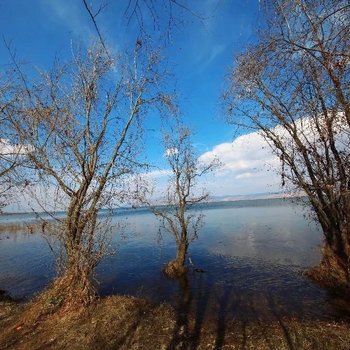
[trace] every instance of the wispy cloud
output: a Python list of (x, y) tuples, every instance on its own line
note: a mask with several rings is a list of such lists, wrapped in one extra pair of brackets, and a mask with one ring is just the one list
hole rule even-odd
[(80, 39), (87, 43), (89, 43), (93, 38), (97, 37), (96, 33), (92, 30), (90, 25), (88, 21), (87, 14), (84, 12), (80, 2), (65, 1), (57, 0), (41, 0), (42, 8), (46, 11), (48, 18), (55, 22), (59, 25), (66, 28), (70, 32), (72, 33), (72, 36)]
[(145, 173), (141, 174), (142, 176), (143, 177), (149, 179), (157, 179), (169, 176), (170, 174), (171, 176), (171, 171), (166, 169), (161, 169), (159, 170), (155, 170)]
[(219, 55), (225, 50), (226, 46), (227, 45), (221, 44), (217, 44), (215, 45), (209, 45), (211, 46), (207, 50), (203, 50), (201, 57), (199, 57), (199, 63), (197, 71), (197, 73), (199, 73), (206, 69)]

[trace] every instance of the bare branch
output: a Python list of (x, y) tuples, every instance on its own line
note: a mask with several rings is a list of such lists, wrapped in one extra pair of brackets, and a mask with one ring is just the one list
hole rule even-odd
[(82, 0), (85, 8), (87, 11), (93, 23), (95, 29), (97, 33), (101, 44), (105, 51), (105, 52), (109, 59), (111, 59), (109, 52), (105, 44), (105, 42), (98, 27), (96, 19), (99, 14), (106, 6), (107, 5), (102, 6), (101, 5), (95, 14), (92, 13), (92, 11), (86, 1), (87, 0)]

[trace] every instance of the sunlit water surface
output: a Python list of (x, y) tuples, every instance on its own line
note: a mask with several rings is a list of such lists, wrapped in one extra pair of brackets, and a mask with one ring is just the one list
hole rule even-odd
[[(113, 215), (112, 224), (120, 223), (121, 228), (113, 230), (112, 248), (116, 250), (116, 255), (105, 258), (96, 270), (97, 287), (101, 296), (119, 293), (145, 297), (156, 302), (165, 301), (195, 313), (199, 318), (210, 317), (232, 320), (268, 319), (285, 316), (303, 318), (332, 319), (344, 317), (333, 296), (304, 277), (302, 273), (306, 268), (317, 264), (320, 259), (319, 248), (322, 240), (321, 233), (315, 224), (306, 220), (304, 208), (287, 200), (274, 199), (206, 204), (201, 208), (206, 220), (197, 239), (190, 245), (189, 255), (196, 267), (203, 269), (204, 273), (190, 272), (187, 280), (182, 281), (168, 280), (161, 272), (162, 266), (174, 256), (175, 248), (172, 239), (165, 234), (159, 240), (159, 222), (145, 209), (121, 210)], [(24, 228), (19, 232), (0, 232), (0, 288), (7, 291), (13, 298), (26, 299), (45, 288), (55, 276), (55, 258), (44, 236), (40, 233), (28, 234)], [(31, 215), (16, 214), (0, 216), (0, 224), (32, 222), (35, 218)]]

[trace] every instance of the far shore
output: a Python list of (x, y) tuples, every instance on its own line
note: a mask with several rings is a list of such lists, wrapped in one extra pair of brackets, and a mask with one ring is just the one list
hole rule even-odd
[[(299, 192), (267, 192), (262, 193), (253, 194), (245, 195), (234, 195), (214, 196), (210, 196), (207, 202), (202, 203), (205, 204), (215, 204), (231, 202), (237, 202), (263, 200), (271, 200), (278, 199), (295, 200), (302, 199), (306, 198), (304, 194)], [(0, 216), (25, 215), (36, 215), (40, 216), (51, 215), (62, 215), (65, 213), (63, 210), (55, 211), (43, 211), (42, 209), (37, 211), (32, 210), (28, 211), (19, 211), (9, 210), (11, 211), (4, 209), (2, 210), (4, 211), (0, 211)], [(102, 209), (102, 211), (106, 211), (110, 210), (114, 211), (117, 210), (136, 209), (149, 208), (144, 205), (139, 205), (129, 204), (127, 205), (121, 205), (121, 206), (109, 209)], [(160, 206), (164, 205), (159, 198), (155, 199), (153, 205)]]

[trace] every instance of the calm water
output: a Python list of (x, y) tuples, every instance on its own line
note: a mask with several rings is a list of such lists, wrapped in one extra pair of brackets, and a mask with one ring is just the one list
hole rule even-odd
[[(318, 287), (302, 276), (303, 269), (318, 263), (320, 259), (319, 248), (321, 241), (321, 234), (316, 225), (307, 221), (304, 217), (302, 208), (288, 201), (275, 199), (209, 204), (202, 207), (205, 218), (205, 224), (200, 232), (199, 239), (193, 242), (190, 248), (189, 255), (196, 266), (206, 271), (205, 273), (190, 273), (188, 279), (180, 282), (166, 279), (161, 272), (163, 265), (173, 257), (175, 247), (170, 237), (165, 235), (159, 240), (158, 231), (159, 223), (146, 209), (122, 210), (114, 215), (112, 223), (120, 223), (123, 228), (123, 236), (116, 228), (113, 238), (113, 247), (117, 249), (116, 255), (106, 258), (98, 267), (96, 271), (99, 292), (103, 295), (120, 293), (146, 297), (157, 302), (167, 301), (176, 306), (185, 307), (196, 313), (197, 317), (223, 317), (227, 320), (238, 319), (264, 318), (291, 316), (306, 318), (332, 319), (344, 316), (341, 310), (336, 307), (336, 300), (324, 290)], [(0, 236), (0, 288), (8, 291), (11, 296), (17, 298), (29, 298), (46, 286), (55, 275), (54, 263), (55, 258), (44, 237), (40, 233), (28, 234), (24, 232), (12, 233), (2, 232)], [(22, 222), (32, 222), (34, 216), (17, 214), (0, 217), (0, 223)]]

